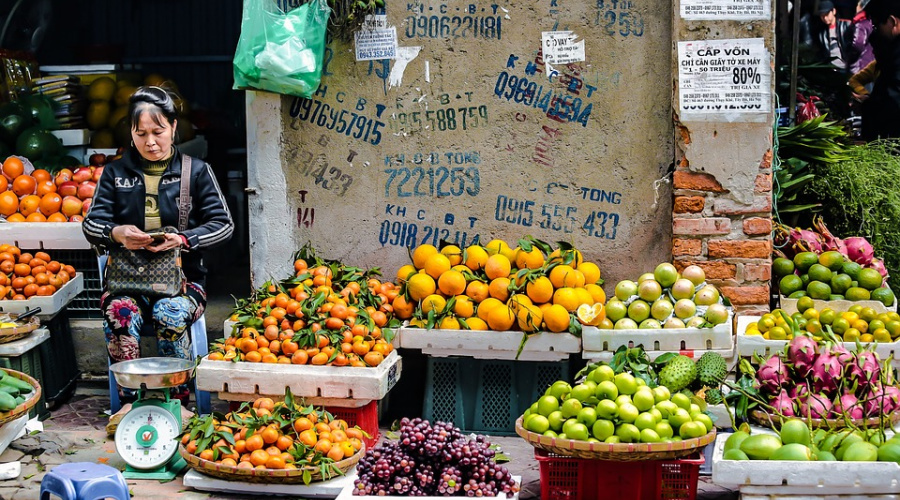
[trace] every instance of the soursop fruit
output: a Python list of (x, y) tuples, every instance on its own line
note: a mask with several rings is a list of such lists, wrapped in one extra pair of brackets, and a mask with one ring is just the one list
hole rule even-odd
[(714, 388), (720, 387), (728, 372), (726, 360), (720, 354), (709, 351), (702, 355), (696, 363), (697, 373), (697, 379), (700, 384)]
[(710, 389), (705, 392), (705, 400), (707, 404), (714, 405), (721, 404), (723, 401), (723, 395), (719, 389)]
[(673, 393), (680, 391), (692, 383), (697, 375), (697, 369), (693, 360), (683, 355), (678, 355), (666, 364), (659, 373), (659, 384), (665, 386)]

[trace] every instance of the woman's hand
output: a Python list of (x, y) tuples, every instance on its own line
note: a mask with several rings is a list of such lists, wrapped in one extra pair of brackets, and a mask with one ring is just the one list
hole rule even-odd
[(113, 240), (121, 244), (126, 248), (130, 250), (135, 250), (142, 249), (153, 243), (153, 238), (133, 225), (121, 225), (113, 228), (111, 235)]
[(145, 246), (145, 249), (152, 252), (158, 252), (180, 247), (184, 244), (179, 234), (175, 233), (164, 233), (164, 239), (160, 240), (155, 240), (152, 245)]

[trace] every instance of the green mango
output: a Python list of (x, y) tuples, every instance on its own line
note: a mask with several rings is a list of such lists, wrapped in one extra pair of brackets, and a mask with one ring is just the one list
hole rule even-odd
[(746, 454), (751, 460), (768, 460), (773, 453), (782, 446), (781, 438), (770, 434), (757, 434), (747, 438), (740, 444), (740, 450)]
[(776, 450), (769, 458), (769, 460), (802, 461), (812, 461), (812, 456), (810, 448), (802, 444), (796, 443), (790, 443), (784, 445)]
[(852, 443), (848, 446), (843, 454), (842, 461), (853, 461), (872, 462), (877, 461), (878, 455), (878, 447), (865, 441), (860, 441)]

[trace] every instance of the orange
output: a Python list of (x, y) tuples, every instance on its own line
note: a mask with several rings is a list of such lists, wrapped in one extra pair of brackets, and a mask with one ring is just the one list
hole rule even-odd
[(265, 443), (262, 437), (258, 432), (249, 437), (245, 439), (245, 444), (246, 450), (251, 452), (262, 449)]
[(259, 449), (254, 451), (251, 453), (250, 462), (255, 466), (265, 465), (271, 456), (264, 450)]
[(340, 443), (339, 445), (343, 454), (345, 458), (354, 455), (358, 449), (355, 449), (352, 443), (348, 440)]
[(310, 361), (312, 365), (325, 365), (328, 361), (328, 355), (323, 352), (314, 355)]
[(24, 175), (24, 174), (15, 178), (12, 183), (12, 189), (15, 194), (20, 197), (35, 193), (37, 183), (34, 178), (29, 175)]
[(22, 161), (14, 156), (11, 156), (3, 162), (2, 169), (2, 173), (7, 179), (12, 180), (24, 173), (24, 165)]
[(36, 195), (25, 195), (19, 202), (19, 210), (22, 215), (27, 216), (35, 212), (39, 209), (41, 198)]
[(475, 302), (480, 303), (484, 300), (489, 297), (489, 287), (486, 283), (479, 281), (470, 281), (466, 288), (465, 294)]
[(504, 302), (509, 298), (510, 292), (509, 293), (510, 280), (505, 277), (499, 277), (492, 280), (489, 285), (489, 295), (492, 297)]
[(285, 469), (285, 463), (284, 459), (280, 456), (270, 456), (266, 462), (265, 465), (267, 469)]
[(273, 444), (278, 441), (279, 433), (275, 428), (271, 427), (266, 427), (261, 434), (263, 440), (265, 444)]
[(8, 190), (9, 183), (7, 178), (4, 176), (0, 175), (0, 192)]
[(556, 290), (553, 296), (553, 303), (563, 306), (568, 312), (574, 312), (581, 303), (576, 289), (568, 287), (564, 287)]
[(293, 445), (293, 440), (290, 436), (282, 435), (277, 438), (276, 445), (282, 452), (288, 449)]
[(552, 332), (562, 332), (568, 329), (570, 318), (569, 313), (563, 305), (554, 304), (544, 309), (543, 316), (544, 323), (547, 329)]
[(464, 275), (458, 271), (448, 270), (440, 275), (438, 279), (438, 287), (446, 296), (460, 295), (466, 290), (466, 281)]
[(537, 269), (544, 265), (544, 256), (540, 249), (533, 246), (531, 251), (527, 252), (523, 249), (519, 249), (516, 254), (516, 267), (519, 269)]
[(43, 169), (36, 169), (31, 172), (30, 176), (34, 177), (37, 182), (49, 181), (53, 181), (53, 176), (47, 170)]
[(307, 429), (299, 433), (298, 439), (304, 446), (311, 447), (316, 445), (318, 440), (316, 433), (313, 429)]
[(24, 216), (20, 213), (13, 213), (12, 215), (8, 216), (6, 220), (11, 223), (16, 222), (25, 222), (26, 220), (25, 216)]
[(40, 213), (46, 216), (59, 212), (62, 204), (62, 197), (58, 194), (54, 192), (51, 192), (44, 195), (41, 199), (39, 206)]
[(510, 308), (504, 304), (493, 308), (488, 314), (487, 323), (492, 330), (503, 331), (510, 330), (516, 320), (516, 316)]
[(55, 183), (49, 179), (45, 181), (38, 181), (36, 188), (36, 194), (42, 197), (48, 193), (53, 193), (57, 192), (57, 187)]
[(3, 191), (0, 195), (0, 214), (8, 217), (13, 214), (18, 210), (19, 200), (15, 193), (8, 191)]
[(341, 460), (345, 457), (341, 447), (338, 445), (333, 445), (329, 450), (326, 455), (329, 458), (336, 462)]
[(214, 457), (214, 453), (212, 449), (205, 449), (199, 454), (199, 458), (203, 460), (212, 461)]
[(380, 352), (371, 351), (365, 355), (363, 359), (366, 364), (372, 367), (377, 366), (383, 361), (384, 357)]
[(533, 303), (538, 304), (549, 302), (552, 299), (554, 288), (550, 279), (544, 276), (541, 276), (526, 285), (526, 293)]
[(68, 222), (68, 218), (63, 214), (59, 212), (55, 212), (57, 213), (50, 214), (47, 218), (47, 222)]
[(434, 279), (438, 279), (444, 273), (450, 270), (451, 266), (449, 259), (444, 255), (439, 253), (435, 253), (426, 260), (424, 268), (426, 273)]
[(327, 455), (331, 449), (333, 445), (329, 440), (325, 439), (319, 439), (315, 445), (315, 451)]
[(415, 307), (413, 303), (409, 301), (404, 295), (398, 295), (394, 300), (392, 304), (395, 316), (400, 319), (408, 319), (412, 317)]
[(438, 252), (437, 248), (429, 244), (419, 245), (414, 251), (412, 255), (413, 265), (418, 269), (422, 269), (426, 266), (426, 261), (433, 255), (437, 254)]
[(502, 277), (506, 277), (510, 274), (511, 268), (511, 263), (507, 257), (499, 253), (491, 256), (487, 260), (484, 270), (488, 278), (492, 280)]

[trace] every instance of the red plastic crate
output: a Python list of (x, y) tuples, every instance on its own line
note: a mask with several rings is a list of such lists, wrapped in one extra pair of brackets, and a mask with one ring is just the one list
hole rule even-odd
[(350, 427), (358, 426), (371, 437), (364, 439), (367, 449), (372, 448), (378, 440), (379, 436), (377, 400), (374, 400), (365, 405), (357, 408), (352, 408), (329, 406), (323, 408), (330, 413), (336, 419), (344, 419)]
[(540, 470), (541, 500), (597, 500), (613, 498), (621, 500), (694, 500), (697, 493), (699, 470), (704, 461), (702, 454), (696, 458), (661, 461), (646, 461), (624, 462), (581, 459), (561, 456), (535, 448), (535, 457), (539, 463)]

